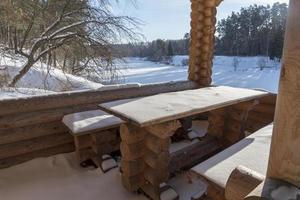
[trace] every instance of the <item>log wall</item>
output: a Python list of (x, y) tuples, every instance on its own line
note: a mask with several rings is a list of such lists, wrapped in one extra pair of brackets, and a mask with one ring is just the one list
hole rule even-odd
[(109, 101), (157, 94), (158, 93), (177, 91), (198, 88), (198, 84), (188, 81), (170, 83), (146, 85), (138, 87), (122, 88), (103, 91), (98, 90), (66, 93), (53, 94), (46, 96), (37, 96), (26, 98), (13, 99), (0, 101), (0, 168), (4, 168), (30, 160), (37, 157), (48, 156), (61, 153), (74, 151), (73, 139), (67, 131), (67, 130), (61, 122), (62, 117), (67, 114), (77, 112), (96, 109), (98, 104)]
[(216, 110), (209, 113), (209, 134), (221, 140), (225, 145), (225, 146), (229, 146), (237, 142), (245, 137), (250, 134), (256, 131), (273, 122), (275, 113), (276, 99), (277, 95), (271, 93), (269, 96), (250, 101), (237, 104), (229, 107)]

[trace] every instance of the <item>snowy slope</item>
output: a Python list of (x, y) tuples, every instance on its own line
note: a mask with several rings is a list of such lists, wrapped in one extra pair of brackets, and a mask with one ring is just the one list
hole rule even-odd
[[(50, 69), (47, 68), (47, 65), (40, 63), (36, 63), (33, 67), (16, 85), (19, 88), (28, 88), (43, 89), (51, 91), (58, 91), (56, 92), (72, 90), (92, 89), (96, 89), (101, 87), (104, 85), (90, 81), (89, 81), (81, 77), (76, 76), (69, 74), (65, 74), (62, 70), (52, 68)], [(22, 59), (15, 59), (13, 60), (6, 57), (1, 57), (0, 62), (0, 75), (7, 75), (9, 80), (16, 75), (21, 68), (23, 62)]]

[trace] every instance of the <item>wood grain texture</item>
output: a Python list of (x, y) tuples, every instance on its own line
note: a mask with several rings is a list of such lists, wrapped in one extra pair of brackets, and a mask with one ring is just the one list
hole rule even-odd
[(271, 154), (270, 156), (267, 177), (273, 178), (286, 181), (300, 187), (300, 145), (300, 83), (299, 79), (300, 75), (300, 19), (300, 0), (290, 0), (289, 11), (284, 46), (283, 61), (276, 110), (274, 126), (274, 132), (271, 145)]
[(55, 122), (44, 123), (31, 125), (23, 127), (18, 128), (4, 129), (0, 129), (0, 145), (5, 144), (13, 143), (19, 141), (32, 139), (38, 137), (50, 135), (58, 133), (63, 133), (68, 131), (66, 127), (65, 128), (61, 122), (62, 121), (53, 121)]
[(71, 134), (65, 133), (57, 133), (59, 134), (54, 134), (52, 135), (35, 138), (28, 140), (21, 141), (13, 143), (0, 145), (0, 160), (6, 158), (12, 157), (32, 152), (49, 148), (55, 146), (66, 144), (73, 142), (73, 137), (69, 135)]
[[(61, 122), (63, 116), (71, 113), (97, 109), (98, 103), (105, 102), (113, 100), (151, 95), (166, 92), (178, 91), (188, 89), (194, 89), (199, 87), (196, 83), (189, 81), (174, 82), (159, 84), (154, 84), (122, 88), (102, 90), (79, 91), (68, 93), (62, 93), (45, 96), (35, 96), (16, 99), (0, 100), (0, 141), (1, 157), (0, 162), (7, 163), (0, 166), (10, 166), (14, 163), (20, 163), (22, 160), (27, 161), (29, 157), (34, 158), (35, 156), (44, 155), (44, 150), (51, 146), (57, 145), (60, 142), (52, 139), (48, 141), (42, 140), (56, 135), (59, 138), (69, 136), (66, 129)], [(30, 151), (24, 159), (20, 159), (19, 156), (24, 154), (26, 151)], [(60, 151), (51, 150), (50, 152), (59, 153)], [(16, 144), (16, 150), (12, 147)], [(72, 149), (74, 151), (74, 144)]]
[(56, 146), (53, 146), (49, 148), (44, 148), (44, 149), (31, 152), (23, 154), (19, 154), (19, 155), (3, 159), (0, 159), (0, 169), (5, 168), (22, 163), (33, 159), (39, 157), (46, 157), (51, 156), (57, 154), (70, 152), (74, 151), (74, 146), (73, 142), (69, 143)]

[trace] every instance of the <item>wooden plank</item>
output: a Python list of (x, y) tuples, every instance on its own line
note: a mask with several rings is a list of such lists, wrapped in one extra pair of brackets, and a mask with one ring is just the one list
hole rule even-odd
[(57, 133), (59, 134), (55, 134), (47, 136), (40, 137), (28, 140), (8, 144), (0, 145), (0, 159), (2, 159), (12, 157), (23, 154), (49, 148), (55, 146), (66, 144), (73, 142), (73, 137), (69, 135), (71, 134), (65, 133)]
[(257, 98), (269, 95), (267, 92), (245, 89), (235, 88), (223, 86), (216, 87), (210, 87), (193, 90), (188, 90), (184, 91), (160, 94), (152, 96), (140, 98), (122, 100), (99, 104), (100, 108), (138, 126), (143, 127), (174, 120), (201, 113), (235, 104)]
[(0, 129), (0, 145), (3, 144), (7, 144), (16, 142), (24, 140), (32, 139), (38, 137), (50, 135), (54, 134), (59, 133), (67, 132), (68, 131), (66, 127), (65, 128), (61, 122), (62, 121), (55, 121), (53, 122), (31, 125), (24, 127), (18, 128), (4, 129)]
[(0, 169), (5, 168), (18, 164), (31, 160), (38, 157), (44, 157), (51, 156), (57, 154), (70, 152), (74, 151), (74, 144), (72, 143), (68, 143), (64, 144), (47, 148), (40, 150), (34, 151), (29, 153), (23, 154), (8, 158), (2, 159), (0, 159)]
[(114, 86), (97, 90), (93, 90), (70, 92), (65, 92), (56, 94), (27, 97), (15, 99), (8, 99), (0, 101), (0, 116), (14, 113), (18, 113), (31, 112), (40, 110), (53, 109), (71, 106), (76, 106), (86, 104), (93, 104), (127, 98), (139, 97), (144, 96), (152, 95), (160, 93), (199, 88), (197, 84), (191, 81), (179, 81), (177, 82), (172, 82), (160, 84), (153, 84), (143, 85), (138, 87), (122, 86)]

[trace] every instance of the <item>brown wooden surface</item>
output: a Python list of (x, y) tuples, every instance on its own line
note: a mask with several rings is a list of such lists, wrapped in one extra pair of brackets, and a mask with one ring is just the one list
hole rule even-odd
[(74, 92), (64, 92), (56, 94), (27, 97), (15, 99), (8, 99), (0, 101), (0, 108), (1, 106), (0, 114), (1, 116), (9, 114), (16, 113), (30, 112), (50, 109), (61, 108), (72, 106), (84, 105), (104, 102), (127, 98), (146, 96), (167, 92), (177, 91), (189, 89), (198, 88), (197, 84), (191, 81), (179, 81), (177, 82), (173, 82), (158, 84), (153, 84), (143, 85), (138, 87), (115, 89), (78, 91)]
[(31, 160), (38, 157), (45, 157), (57, 154), (69, 152), (74, 151), (74, 146), (73, 142), (69, 143), (68, 143), (56, 146), (53, 146), (49, 148), (43, 148), (43, 149), (27, 153), (22, 154), (18, 154), (17, 156), (10, 157), (5, 159), (1, 159), (0, 162), (0, 169), (3, 168), (5, 168), (18, 164)]
[(189, 57), (189, 79), (196, 82), (200, 85), (204, 87), (210, 86), (212, 79), (211, 77), (212, 73), (212, 60), (214, 48), (214, 36), (216, 28), (215, 27), (217, 10), (216, 8), (220, 1), (212, 0), (205, 0), (201, 1), (197, 0), (191, 0), (191, 6), (192, 10), (191, 15), (191, 29), (190, 33), (191, 37)]
[(46, 136), (44, 136), (40, 138), (36, 138), (28, 140), (21, 141), (13, 143), (1, 145), (0, 148), (0, 160), (3, 159), (15, 156), (32, 152), (39, 150), (46, 149), (55, 146), (66, 144), (73, 142), (73, 137), (68, 134), (63, 134), (59, 133), (57, 134)]
[[(176, 82), (160, 84), (154, 84), (131, 88), (115, 89), (112, 91), (103, 91), (97, 90), (55, 94), (47, 96), (36, 96), (16, 99), (4, 100), (0, 100), (0, 142), (1, 156), (6, 158), (0, 159), (0, 168), (6, 167), (26, 161), (33, 158), (45, 155), (51, 155), (61, 153), (74, 151), (74, 145), (69, 143), (65, 143), (66, 147), (60, 147), (53, 151), (50, 146), (56, 146), (60, 141), (53, 140), (45, 141), (45, 139), (58, 136), (58, 138), (70, 136), (66, 128), (61, 122), (63, 116), (71, 113), (97, 109), (98, 103), (125, 98), (131, 98), (140, 96), (144, 96), (156, 94), (163, 92), (169, 92), (197, 88), (197, 84), (189, 81)], [(50, 147), (49, 153), (44, 151)], [(16, 149), (12, 148), (16, 143)], [(29, 149), (26, 145), (30, 145)], [(21, 155), (25, 155), (22, 159)]]
[(217, 139), (208, 136), (202, 140), (196, 143), (174, 152), (170, 154), (170, 161), (169, 168), (170, 172), (174, 172), (181, 169), (186, 169), (187, 167), (191, 167), (198, 163), (199, 163), (208, 157), (221, 150), (221, 146), (217, 140)]
[(271, 152), (269, 162), (267, 177), (273, 178), (286, 181), (292, 183), (300, 188), (300, 119), (300, 83), (299, 79), (300, 75), (300, 17), (300, 0), (290, 0), (289, 9), (285, 39), (282, 67), (278, 97), (277, 102), (274, 126), (274, 132), (271, 145)]

